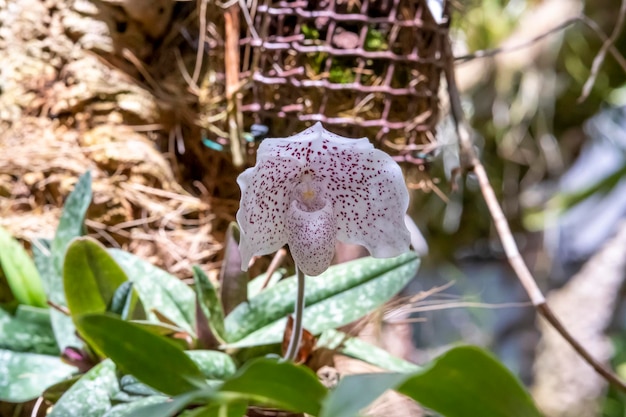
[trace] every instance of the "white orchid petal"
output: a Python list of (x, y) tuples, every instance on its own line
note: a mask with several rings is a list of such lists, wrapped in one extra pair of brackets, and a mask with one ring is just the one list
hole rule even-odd
[(329, 203), (319, 210), (309, 212), (300, 209), (297, 202), (293, 200), (286, 219), (288, 242), (292, 255), (297, 265), (305, 275), (314, 276), (319, 275), (329, 267), (334, 254), (337, 227), (332, 209)]
[(335, 238), (341, 241), (364, 245), (374, 257), (393, 257), (409, 250), (410, 235), (403, 220), (408, 206), (408, 194), (400, 168), (390, 156), (378, 150), (366, 139), (349, 139), (330, 133), (320, 123), (290, 138), (265, 139), (257, 151), (257, 165), (243, 173), (238, 180), (242, 190), (241, 208), (237, 215), (242, 231), (241, 250), (244, 269), (252, 256), (271, 253), (287, 242), (298, 265), (307, 275), (318, 275), (328, 266), (332, 257)]
[(242, 195), (239, 211), (237, 213), (237, 220), (241, 230), (240, 247), (242, 262), (242, 270), (247, 270), (249, 262), (253, 256), (265, 255), (276, 251), (286, 244), (287, 240), (285, 229), (284, 219), (290, 203), (291, 185), (288, 179), (301, 169), (297, 160), (283, 158), (274, 158), (258, 162), (255, 167), (247, 169), (238, 177), (237, 181), (241, 189)]
[[(405, 224), (404, 218), (409, 202), (408, 193), (400, 167), (385, 153), (375, 149), (363, 152), (355, 152), (350, 155), (349, 167), (344, 163), (332, 161), (342, 161), (339, 157), (330, 158), (330, 166), (325, 169), (330, 173), (326, 184), (327, 198), (331, 199), (336, 217), (339, 240), (348, 243), (360, 244), (366, 247), (373, 257), (392, 257), (397, 256), (409, 250), (410, 236)], [(346, 155), (351, 152), (346, 150)]]

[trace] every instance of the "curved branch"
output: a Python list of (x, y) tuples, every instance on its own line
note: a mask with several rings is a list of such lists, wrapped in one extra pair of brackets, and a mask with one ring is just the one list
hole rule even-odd
[(517, 277), (527, 293), (536, 310), (557, 330), (574, 349), (595, 371), (620, 390), (626, 392), (626, 384), (613, 372), (593, 357), (568, 331), (554, 314), (547, 304), (545, 298), (526, 264), (522, 258), (507, 221), (484, 168), (474, 149), (469, 129), (462, 110), (460, 97), (456, 83), (453, 58), (449, 38), (445, 42), (444, 58), (446, 62), (444, 69), (447, 81), (450, 100), (451, 111), (459, 141), (461, 157), (465, 169), (473, 171), (477, 177), (482, 194), (494, 223), (508, 260)]

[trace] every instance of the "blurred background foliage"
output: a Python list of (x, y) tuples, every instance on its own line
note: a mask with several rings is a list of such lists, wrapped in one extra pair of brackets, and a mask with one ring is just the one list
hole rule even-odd
[[(582, 23), (578, 22), (552, 34), (528, 47), (514, 52), (503, 52), (491, 58), (477, 58), (466, 62), (458, 61), (457, 76), (465, 101), (466, 111), (476, 132), (476, 139), (495, 190), (501, 198), (506, 214), (516, 230), (544, 228), (536, 224), (524, 225), (526, 210), (540, 206), (550, 195), (547, 188), (538, 200), (522, 193), (557, 180), (571, 166), (586, 138), (584, 123), (604, 108), (623, 105), (624, 71), (608, 53), (589, 97), (581, 103), (577, 102), (590, 72), (592, 62), (602, 43), (597, 35)], [(577, 15), (583, 13), (596, 22), (605, 33), (610, 34), (618, 17), (619, 1), (602, 1), (584, 5), (577, 1), (489, 1), (464, 2), (452, 17), (453, 38), (456, 55), (461, 56), (482, 50), (519, 45)], [(454, 244), (471, 245), (491, 227), (482, 214), (484, 209), (479, 195), (464, 193), (465, 202), (460, 220), (443, 220), (453, 210), (423, 210), (415, 217), (431, 230), (432, 238), (428, 240), (436, 256), (449, 257), (455, 253), (445, 246), (451, 242), (444, 237), (454, 231), (456, 238)], [(620, 51), (624, 51), (626, 38), (622, 34), (614, 45)], [(445, 122), (439, 140), (450, 141), (445, 137), (452, 134)], [(470, 178), (464, 185), (472, 190), (476, 189)], [(430, 213), (438, 217), (434, 221), (424, 220)], [(432, 169), (438, 172), (444, 168), (436, 165)], [(437, 241), (437, 236), (442, 236), (442, 243)], [(441, 243), (442, 250), (435, 249)]]
[[(481, 157), (524, 257), (544, 291), (559, 290), (615, 233), (626, 212), (624, 183), (626, 123), (626, 79), (624, 69), (612, 53), (607, 54), (588, 97), (580, 100), (584, 85), (590, 76), (593, 61), (605, 38), (611, 35), (619, 18), (620, 2), (609, 0), (594, 2), (568, 1), (485, 0), (456, 3), (451, 28), (455, 56), (462, 57), (501, 47), (503, 51), (491, 56), (457, 60), (457, 79)], [(413, 205), (414, 217), (429, 244), (429, 252), (419, 281), (411, 290), (418, 291), (453, 280), (455, 284), (438, 295), (443, 311), (417, 313), (426, 321), (415, 326), (414, 338), (418, 347), (436, 348), (463, 340), (488, 345), (530, 385), (541, 373), (534, 361), (542, 336), (537, 329), (532, 308), (515, 306), (504, 308), (498, 304), (525, 302), (527, 298), (509, 269), (474, 177), (451, 175), (447, 161), (455, 156), (452, 124), (444, 118), (439, 127), (439, 150), (429, 169), (448, 201), (433, 193), (416, 194)], [(625, 359), (624, 307), (618, 307), (610, 328), (617, 366)], [(624, 396), (610, 391), (603, 413), (607, 416), (624, 416)], [(595, 31), (579, 19), (520, 49), (514, 48), (554, 29), (562, 23), (583, 15), (598, 26)], [(626, 33), (621, 32), (614, 44), (614, 52), (621, 55), (626, 52)], [(552, 411), (548, 415), (597, 415), (598, 409), (590, 414), (582, 410)], [(621, 304), (622, 295), (618, 286), (614, 293), (615, 300), (595, 299), (598, 304)], [(468, 308), (467, 303), (490, 303), (493, 308)], [(595, 314), (594, 306), (580, 305), (571, 308), (588, 309), (588, 314)], [(557, 387), (576, 396), (576, 386)], [(458, 191), (444, 178), (451, 179)]]

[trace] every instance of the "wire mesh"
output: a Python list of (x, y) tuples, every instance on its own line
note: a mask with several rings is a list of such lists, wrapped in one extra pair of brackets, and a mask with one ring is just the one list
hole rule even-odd
[(433, 141), (433, 132), (438, 119), (438, 93), (440, 76), (443, 65), (441, 54), (446, 29), (438, 25), (432, 17), (425, 0), (258, 0), (251, 0), (247, 8), (241, 9), (239, 91), (236, 104), (241, 131), (249, 132), (253, 124), (268, 126), (269, 136), (288, 136), (317, 121), (339, 134), (356, 137), (366, 136), (389, 153), (409, 156), (408, 160), (426, 144)]

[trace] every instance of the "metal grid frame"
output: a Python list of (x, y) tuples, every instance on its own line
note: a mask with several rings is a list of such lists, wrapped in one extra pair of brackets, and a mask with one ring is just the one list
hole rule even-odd
[[(260, 123), (270, 126), (270, 135), (277, 131), (282, 135), (292, 133), (315, 121), (321, 121), (338, 133), (354, 136), (365, 136), (376, 140), (378, 146), (394, 154), (408, 154), (433, 140), (433, 132), (438, 119), (438, 91), (443, 62), (441, 55), (446, 29), (435, 23), (424, 0), (264, 0), (262, 4), (247, 10), (252, 27), (244, 27), (245, 36), (240, 40), (242, 56), (240, 78), (248, 83), (241, 96), (240, 110), (247, 124)], [(372, 47), (372, 34), (378, 35), (379, 47)]]

